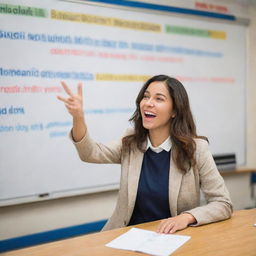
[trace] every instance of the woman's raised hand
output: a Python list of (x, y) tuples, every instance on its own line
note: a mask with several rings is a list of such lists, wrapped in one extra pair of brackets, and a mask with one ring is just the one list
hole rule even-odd
[(66, 98), (65, 98), (61, 96), (57, 96), (58, 99), (64, 102), (66, 107), (68, 111), (73, 117), (74, 118), (83, 118), (84, 114), (83, 109), (83, 98), (82, 83), (79, 83), (77, 87), (77, 94), (74, 94), (70, 89), (65, 82), (62, 81), (61, 84), (63, 88), (68, 95), (70, 97)]
[(79, 83), (77, 87), (77, 94), (74, 94), (66, 84), (66, 83), (62, 81), (61, 83), (65, 91), (68, 95), (70, 97), (66, 98), (65, 98), (61, 96), (57, 96), (58, 99), (65, 103), (65, 105), (70, 114), (72, 115), (73, 119), (73, 123), (72, 134), (73, 140), (77, 142), (79, 141), (85, 136), (87, 129), (84, 119), (83, 104), (83, 98), (82, 83)]

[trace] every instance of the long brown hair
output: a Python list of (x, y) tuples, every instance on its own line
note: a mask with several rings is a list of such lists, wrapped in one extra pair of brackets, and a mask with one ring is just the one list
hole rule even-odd
[(190, 107), (189, 100), (187, 93), (184, 87), (181, 82), (174, 78), (164, 75), (158, 75), (151, 78), (144, 84), (139, 93), (136, 100), (136, 109), (129, 121), (133, 123), (134, 127), (134, 134), (129, 135), (123, 138), (123, 148), (126, 149), (136, 146), (139, 150), (144, 151), (143, 145), (147, 138), (148, 134), (148, 130), (143, 127), (142, 118), (140, 110), (140, 103), (143, 98), (145, 92), (148, 87), (151, 83), (156, 81), (160, 81), (164, 82), (167, 86), (171, 98), (172, 98), (175, 117), (170, 120), (171, 124), (170, 133), (172, 144), (172, 152), (174, 161), (177, 167), (184, 173), (196, 164), (195, 153), (196, 147), (195, 138), (200, 138), (204, 139), (208, 141), (206, 137), (202, 136), (198, 136), (196, 132), (196, 128)]

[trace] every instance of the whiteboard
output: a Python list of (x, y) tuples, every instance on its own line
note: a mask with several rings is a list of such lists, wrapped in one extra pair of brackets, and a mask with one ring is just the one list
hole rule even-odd
[(175, 77), (182, 81), (188, 92), (199, 135), (204, 135), (209, 137), (212, 154), (235, 153), (239, 165), (245, 164), (245, 107), (246, 45), (245, 38), (246, 28), (240, 25), (224, 24), (149, 13), (49, 0), (45, 1), (34, 0), (20, 1), (11, 0), (7, 3), (0, 0), (1, 11), (0, 16), (0, 57), (1, 61), (0, 76), (0, 205), (4, 205), (41, 200), (118, 188), (120, 173), (120, 165), (100, 165), (81, 162), (74, 147), (68, 137), (72, 125), (72, 121), (63, 104), (56, 99), (56, 95), (65, 95), (59, 81), (64, 80), (74, 91), (81, 80), (84, 85), (84, 111), (90, 133), (95, 140), (106, 143), (119, 138), (129, 125), (128, 120), (135, 109), (135, 99), (144, 81), (153, 75), (164, 74)]

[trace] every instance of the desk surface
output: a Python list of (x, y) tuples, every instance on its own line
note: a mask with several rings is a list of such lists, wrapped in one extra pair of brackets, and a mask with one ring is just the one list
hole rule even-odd
[[(191, 239), (171, 255), (183, 256), (187, 255), (192, 256), (222, 256), (239, 256), (243, 255), (250, 256), (256, 256), (256, 229), (253, 225), (256, 221), (256, 209), (236, 211), (231, 219), (220, 222), (197, 227), (190, 227), (182, 231), (177, 232), (176, 234), (189, 235)], [(129, 230), (132, 227), (126, 227), (118, 229), (87, 235), (37, 246), (5, 253), (6, 256), (35, 256), (47, 256), (51, 255), (58, 256), (103, 256), (118, 256), (122, 255), (141, 256), (146, 254), (109, 248), (104, 246), (104, 245), (123, 233)], [(159, 221), (137, 225), (136, 227), (154, 231), (159, 223)]]
[(229, 174), (233, 175), (236, 174), (234, 175), (240, 174), (244, 174), (248, 173), (246, 174), (256, 173), (256, 169), (254, 168), (242, 167), (240, 167), (236, 169), (224, 170), (220, 170), (220, 172), (222, 176), (225, 175), (231, 175)]

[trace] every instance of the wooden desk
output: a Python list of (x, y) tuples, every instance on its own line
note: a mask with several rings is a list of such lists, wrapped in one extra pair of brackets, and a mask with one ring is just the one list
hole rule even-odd
[[(256, 256), (256, 229), (253, 225), (256, 221), (256, 209), (252, 209), (250, 210), (246, 210), (236, 211), (231, 219), (224, 221), (198, 227), (190, 227), (175, 234), (191, 235), (191, 239), (171, 255), (184, 256), (244, 256)], [(37, 246), (2, 254), (8, 256), (88, 256), (118, 256), (123, 255), (138, 256), (146, 255), (140, 253), (109, 248), (104, 245), (130, 229), (132, 227), (127, 227), (118, 229), (87, 235), (69, 239)], [(149, 230), (155, 230), (159, 222), (157, 221), (135, 226), (137, 227)]]
[(256, 169), (255, 168), (239, 167), (239, 168), (232, 170), (220, 170), (220, 174), (223, 176), (227, 175), (242, 174), (248, 173), (250, 174), (252, 173), (256, 173)]

